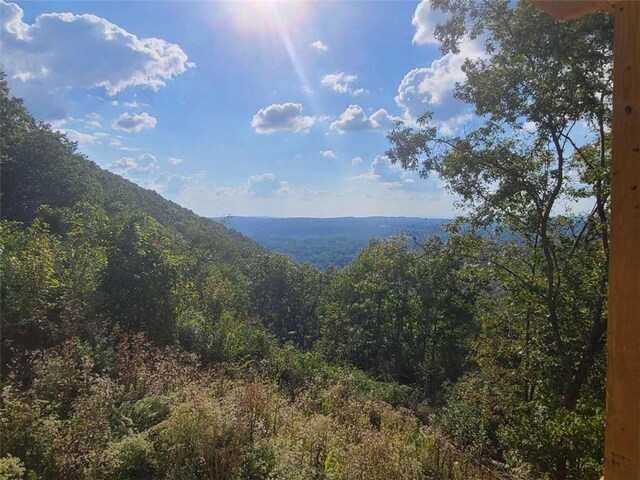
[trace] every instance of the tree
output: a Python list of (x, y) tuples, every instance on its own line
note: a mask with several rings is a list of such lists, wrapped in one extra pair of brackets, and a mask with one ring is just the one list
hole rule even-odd
[[(503, 321), (523, 322), (516, 340), (528, 354), (519, 359), (521, 369), (531, 358), (532, 343), (544, 359), (536, 396), (525, 396), (524, 401), (546, 401), (550, 408), (549, 423), (560, 410), (574, 412), (581, 404), (585, 389), (602, 357), (606, 322), (606, 288), (608, 253), (608, 203), (609, 127), (611, 116), (612, 19), (602, 13), (566, 23), (555, 21), (522, 0), (514, 7), (506, 0), (433, 0), (432, 6), (450, 14), (449, 20), (435, 29), (444, 52), (457, 52), (461, 41), (483, 40), (486, 54), (481, 58), (464, 62), (465, 81), (456, 87), (456, 97), (474, 106), (484, 125), (464, 135), (441, 135), (431, 123), (428, 112), (413, 126), (398, 125), (389, 135), (392, 146), (388, 154), (392, 161), (417, 170), (425, 177), (434, 172), (441, 176), (469, 211), (467, 222), (473, 226), (496, 226), (511, 237), (509, 258), (491, 248), (485, 253), (501, 287), (495, 295), (509, 299), (510, 313)], [(561, 444), (569, 439), (557, 438), (554, 477), (559, 480), (580, 476), (577, 459), (569, 459)], [(586, 215), (561, 215), (564, 202), (581, 198), (591, 198), (594, 208)], [(599, 377), (595, 405), (603, 403), (603, 379)], [(526, 121), (536, 124), (536, 133), (529, 133), (522, 127)]]
[(152, 340), (165, 343), (173, 340), (175, 325), (175, 311), (176, 301), (174, 290), (179, 278), (178, 260), (175, 256), (169, 236), (158, 224), (148, 217), (135, 215), (124, 220), (107, 251), (107, 264), (99, 287), (103, 297), (103, 310), (112, 323), (117, 323), (127, 331), (135, 332), (146, 331)]
[(469, 340), (474, 331), (471, 310), (475, 289), (463, 287), (460, 274), (464, 263), (453, 242), (446, 244), (436, 237), (431, 238), (421, 245), (421, 253), (411, 248), (406, 237), (391, 238), (384, 240), (371, 240), (368, 248), (361, 251), (354, 261), (335, 276), (323, 308), (321, 348), (328, 358), (349, 362), (383, 377), (420, 387), (426, 400), (437, 396), (443, 382), (456, 380), (463, 371)]
[(51, 345), (59, 340), (60, 326), (56, 305), (60, 292), (60, 281), (58, 275), (58, 261), (61, 251), (60, 242), (48, 232), (47, 225), (37, 219), (29, 228), (24, 228), (16, 222), (0, 222), (0, 273), (1, 299), (2, 365), (5, 366), (12, 358), (22, 356), (27, 350)]
[(250, 313), (259, 318), (268, 329), (278, 338), (283, 341), (291, 341), (298, 346), (305, 349), (310, 348), (317, 338), (318, 332), (317, 306), (323, 282), (322, 275), (309, 264), (297, 265), (285, 255), (260, 253), (253, 256), (247, 266), (247, 273), (252, 294), (252, 308)]

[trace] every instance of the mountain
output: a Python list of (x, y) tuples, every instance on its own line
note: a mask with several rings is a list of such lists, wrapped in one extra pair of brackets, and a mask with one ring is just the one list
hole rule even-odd
[[(28, 225), (37, 217), (42, 215), (45, 207), (51, 213), (84, 205), (102, 210), (109, 217), (134, 213), (152, 218), (190, 249), (208, 250), (224, 261), (231, 262), (265, 250), (243, 235), (209, 219), (201, 217), (173, 202), (167, 200), (155, 192), (141, 187), (121, 177), (103, 169), (76, 151), (76, 145), (61, 134), (51, 130), (49, 126), (38, 121), (29, 115), (19, 99), (9, 97), (7, 86), (3, 81), (0, 85), (0, 130), (2, 134), (0, 145), (2, 172), (0, 187), (2, 204), (1, 220), (16, 221)], [(56, 234), (61, 232), (56, 227), (56, 214), (46, 219)]]
[(216, 220), (254, 240), (267, 249), (291, 256), (298, 263), (310, 262), (322, 270), (330, 266), (343, 267), (350, 263), (359, 251), (367, 246), (371, 238), (384, 238), (396, 235), (403, 235), (422, 237), (434, 234), (444, 235), (444, 226), (449, 220), (438, 218), (403, 217), (385, 217), (381, 216), (363, 217), (310, 218), (306, 217), (288, 218), (260, 217), (237, 217), (216, 218)]

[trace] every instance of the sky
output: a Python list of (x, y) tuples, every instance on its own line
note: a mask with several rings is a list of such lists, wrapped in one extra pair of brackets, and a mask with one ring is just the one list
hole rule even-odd
[(153, 190), (203, 216), (216, 217), (229, 215), (326, 217), (383, 215), (449, 218), (455, 215), (454, 200), (438, 178), (423, 179), (390, 163), (384, 153), (390, 146), (385, 136), (396, 121), (412, 122), (426, 111), (434, 111), (434, 121), (442, 133), (456, 132), (473, 119), (472, 109), (452, 97), (456, 82), (465, 81), (460, 67), (465, 58), (480, 56), (481, 48), (472, 40), (464, 43), (459, 54), (442, 55), (432, 32), (442, 17), (431, 9), (428, 1), (226, 1), (31, 1), (10, 3), (0, 0), (0, 64), (14, 95), (21, 97), (34, 116), (46, 121), (78, 143), (78, 150), (102, 167)]

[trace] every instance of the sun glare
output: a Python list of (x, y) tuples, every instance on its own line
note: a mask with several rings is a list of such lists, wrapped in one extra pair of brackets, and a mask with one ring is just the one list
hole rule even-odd
[(311, 2), (306, 1), (280, 0), (235, 0), (220, 4), (225, 10), (225, 17), (233, 24), (240, 35), (259, 38), (261, 44), (266, 44), (272, 51), (282, 49), (287, 55), (299, 81), (302, 89), (308, 96), (312, 106), (315, 107), (315, 101), (310, 92), (312, 91), (302, 62), (301, 62), (292, 39), (301, 35), (306, 20), (310, 12)]
[(222, 4), (230, 20), (241, 33), (253, 35), (281, 35), (282, 28), (293, 29), (305, 20), (311, 2), (284, 0), (233, 0)]

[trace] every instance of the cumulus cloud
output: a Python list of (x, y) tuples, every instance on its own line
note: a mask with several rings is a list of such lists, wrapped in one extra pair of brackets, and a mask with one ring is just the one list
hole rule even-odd
[(62, 128), (58, 131), (65, 133), (68, 139), (72, 141), (76, 142), (81, 145), (89, 145), (99, 143), (99, 135), (93, 134), (84, 133), (73, 129)]
[[(405, 121), (412, 122), (427, 111), (433, 112), (435, 121), (440, 123), (440, 127), (446, 128), (456, 123), (455, 119), (459, 119), (471, 112), (471, 107), (452, 97), (457, 83), (467, 80), (462, 68), (466, 58), (475, 59), (484, 56), (481, 39), (471, 40), (465, 38), (460, 45), (460, 50), (458, 54), (448, 53), (435, 60), (429, 66), (412, 69), (403, 78), (398, 88), (398, 93), (395, 99), (397, 105), (402, 109)], [(446, 15), (439, 11), (431, 10), (430, 0), (424, 0), (417, 6), (412, 22), (416, 30), (413, 41), (418, 44), (437, 44), (434, 34), (435, 26), (446, 20)]]
[(371, 163), (368, 170), (364, 173), (353, 177), (349, 180), (362, 183), (375, 184), (386, 189), (393, 190), (400, 190), (408, 192), (422, 192), (438, 190), (438, 186), (431, 180), (419, 179), (415, 172), (404, 170), (399, 164), (392, 164), (389, 158), (378, 154)]
[(168, 163), (174, 166), (183, 163), (184, 160), (180, 158), (170, 157), (168, 159)]
[(339, 118), (330, 125), (330, 128), (341, 132), (350, 131), (365, 130), (371, 128), (371, 122), (361, 106), (357, 105), (350, 105), (339, 117)]
[(151, 116), (148, 113), (144, 112), (141, 114), (136, 114), (124, 113), (118, 117), (112, 125), (112, 128), (123, 131), (132, 132), (139, 132), (143, 129), (150, 129), (155, 128), (157, 121), (155, 117)]
[(325, 157), (326, 158), (336, 158), (336, 157), (335, 153), (331, 150), (323, 150), (319, 152), (321, 156)]
[(157, 160), (155, 156), (149, 153), (144, 153), (136, 158), (132, 157), (123, 157), (107, 165), (108, 168), (119, 174), (138, 173), (146, 173), (155, 170), (157, 167)]
[(356, 81), (358, 77), (355, 75), (347, 74), (342, 72), (324, 75), (321, 79), (321, 84), (330, 88), (336, 92), (343, 94), (348, 93), (354, 96), (356, 96), (369, 92), (362, 88), (356, 88), (352, 86), (352, 83)]
[[(47, 102), (49, 119), (64, 113), (64, 107), (59, 100), (60, 92), (69, 88), (104, 88), (108, 95), (114, 95), (128, 87), (143, 86), (156, 90), (164, 86), (167, 81), (194, 66), (188, 59), (187, 54), (177, 45), (158, 38), (140, 38), (103, 18), (91, 14), (78, 15), (67, 13), (46, 13), (38, 15), (32, 23), (24, 23), (24, 11), (16, 4), (0, 0), (0, 66), (7, 74), (14, 92), (42, 110), (41, 102)], [(92, 59), (91, 68), (87, 68), (87, 59)]]
[(280, 131), (289, 131), (307, 133), (315, 123), (315, 118), (311, 116), (306, 116), (302, 115), (303, 108), (301, 104), (288, 102), (283, 104), (273, 104), (259, 110), (254, 116), (252, 120), (251, 125), (257, 133), (264, 134), (268, 134)]
[(445, 22), (448, 16), (439, 10), (435, 10), (431, 8), (430, 0), (422, 0), (415, 10), (412, 20), (412, 24), (416, 30), (413, 39), (413, 43), (418, 44), (438, 44), (438, 42), (435, 38), (434, 34), (436, 25)]
[(466, 77), (461, 68), (466, 58), (477, 58), (482, 54), (476, 41), (464, 44), (460, 54), (448, 54), (432, 62), (431, 66), (413, 69), (405, 75), (398, 88), (398, 93), (395, 98), (396, 103), (403, 111), (404, 120), (411, 123), (428, 111), (433, 112), (435, 122), (439, 122), (443, 126), (454, 124), (456, 120), (466, 117), (471, 118), (472, 107), (454, 98), (453, 94), (457, 83), (464, 82)]
[(401, 117), (394, 116), (390, 114), (384, 109), (380, 109), (370, 115), (369, 119), (371, 123), (373, 129), (389, 130), (398, 122), (402, 121)]
[(328, 47), (322, 41), (318, 40), (310, 44), (311, 47), (321, 52), (326, 52), (328, 51)]
[(355, 156), (357, 157), (352, 158), (351, 162), (352, 166), (358, 165), (359, 164), (363, 162), (363, 159), (359, 156)]
[(391, 128), (395, 122), (402, 120), (390, 114), (384, 109), (379, 109), (370, 116), (365, 113), (361, 106), (352, 104), (341, 114), (337, 120), (330, 124), (330, 128), (341, 133), (349, 131), (374, 130), (387, 130)]

